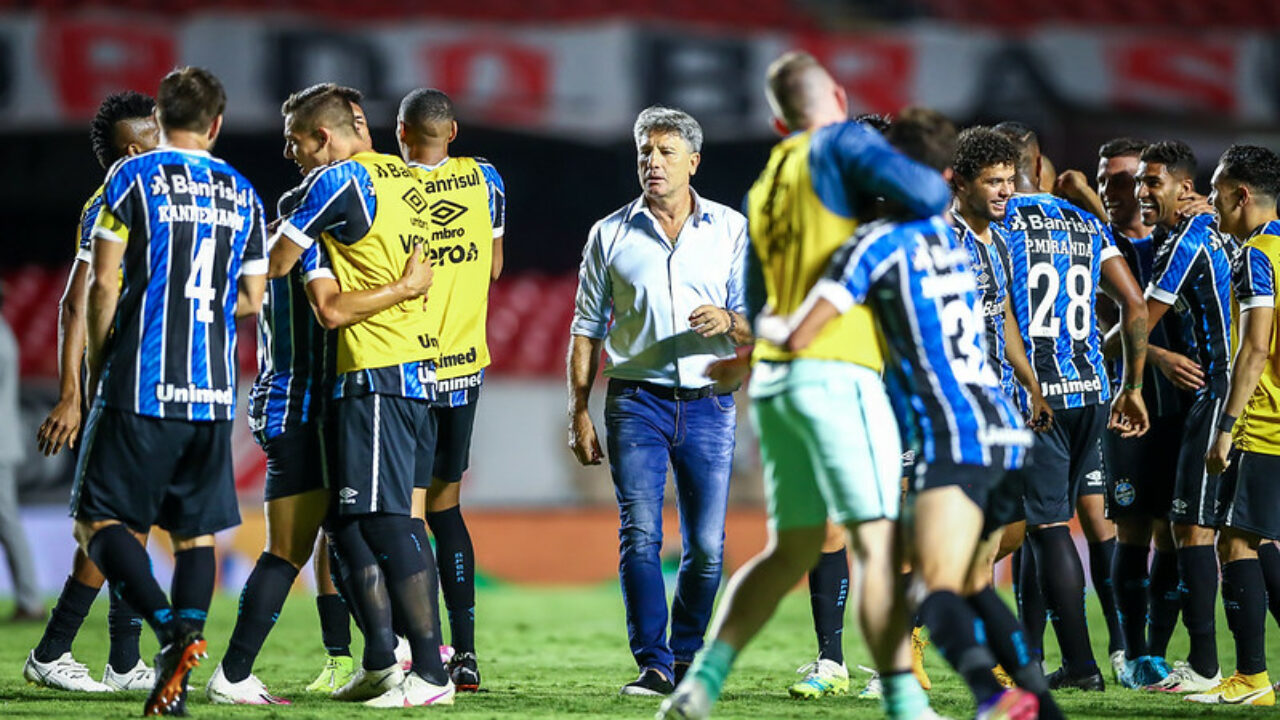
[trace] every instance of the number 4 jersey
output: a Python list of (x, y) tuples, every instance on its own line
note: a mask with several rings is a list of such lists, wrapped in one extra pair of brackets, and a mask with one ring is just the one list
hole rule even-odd
[(1046, 400), (1053, 409), (1084, 407), (1109, 401), (1110, 392), (1096, 319), (1095, 294), (1099, 284), (1101, 263), (1119, 254), (1107, 229), (1096, 217), (1065, 200), (1048, 194), (1017, 194), (1008, 201), (1003, 228), (1007, 234), (1012, 277), (1010, 285), (1012, 304), (1029, 358)]
[(152, 417), (203, 421), (232, 419), (236, 386), (236, 313), (239, 276), (266, 274), (265, 237), (262, 202), (249, 182), (226, 163), (204, 152), (165, 147), (118, 162), (108, 174), (103, 195), (104, 202), (93, 232), (94, 241), (125, 242), (122, 286), (111, 336), (106, 347), (99, 394), (108, 406)]
[(825, 277), (815, 287), (815, 291), (844, 313), (855, 304), (867, 304), (889, 348), (884, 371), (887, 388), (905, 438), (918, 445), (927, 463), (1019, 468), (1031, 439), (1011, 401), (1000, 391), (997, 377), (987, 361), (984, 318), (969, 254), (940, 217), (899, 224), (883, 222), (868, 224), (834, 254)]

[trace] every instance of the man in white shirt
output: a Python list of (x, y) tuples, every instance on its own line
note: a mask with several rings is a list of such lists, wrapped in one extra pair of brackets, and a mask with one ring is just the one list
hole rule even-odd
[[(624, 695), (668, 695), (702, 644), (722, 572), (724, 526), (736, 420), (732, 388), (716, 388), (706, 372), (712, 362), (733, 356), (736, 346), (749, 343), (742, 262), (747, 243), (745, 218), (733, 209), (698, 196), (688, 184), (699, 165), (702, 133), (697, 121), (682, 111), (654, 106), (640, 113), (634, 127), (642, 196), (595, 224), (590, 233), (581, 264), (568, 359), (570, 446), (581, 464), (599, 464), (604, 457), (587, 406), (603, 345), (609, 382), (605, 411), (609, 463), (620, 511), (620, 573), (632, 653), (640, 670), (639, 678), (621, 688)], [(661, 565), (663, 491), (669, 462), (674, 472), (684, 545), (667, 641), (667, 607)]]

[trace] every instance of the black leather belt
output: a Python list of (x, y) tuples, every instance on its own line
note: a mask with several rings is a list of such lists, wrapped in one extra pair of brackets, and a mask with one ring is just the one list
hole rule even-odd
[(665, 400), (672, 400), (689, 401), (708, 398), (718, 395), (723, 395), (732, 393), (717, 392), (714, 385), (709, 385), (697, 388), (670, 387), (647, 382), (616, 379), (611, 378), (608, 382), (608, 394), (614, 394), (624, 389), (633, 388), (639, 389)]

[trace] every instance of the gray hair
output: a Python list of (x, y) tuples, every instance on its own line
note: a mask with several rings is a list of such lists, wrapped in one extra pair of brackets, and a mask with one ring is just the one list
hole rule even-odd
[(693, 153), (700, 152), (703, 139), (703, 132), (698, 122), (691, 116), (682, 110), (655, 105), (647, 108), (638, 115), (634, 125), (633, 132), (637, 148), (641, 146), (646, 138), (654, 131), (677, 133), (684, 139)]

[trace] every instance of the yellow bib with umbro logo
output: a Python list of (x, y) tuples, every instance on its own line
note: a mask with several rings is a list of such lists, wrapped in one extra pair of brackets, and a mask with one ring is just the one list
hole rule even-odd
[(449, 157), (436, 167), (409, 164), (425, 193), (431, 218), (435, 224), (430, 240), (434, 277), (426, 308), (431, 327), (440, 328), (434, 341), (439, 351), (436, 376), (442, 390), (454, 389), (445, 381), (474, 375), (490, 364), (486, 338), (486, 316), (492, 264), (493, 232), (488, 185), (479, 164), (471, 157)]

